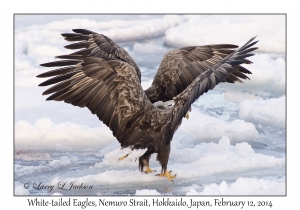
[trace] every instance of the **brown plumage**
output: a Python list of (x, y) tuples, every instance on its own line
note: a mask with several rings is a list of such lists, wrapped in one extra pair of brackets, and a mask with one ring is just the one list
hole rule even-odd
[[(248, 78), (245, 74), (252, 73), (239, 64), (250, 62), (244, 58), (254, 55), (248, 53), (258, 48), (251, 48), (256, 42), (253, 37), (242, 47), (236, 50), (230, 49), (238, 47), (234, 45), (210, 45), (194, 47), (186, 47), (167, 53), (164, 57), (151, 87), (145, 91), (141, 87), (141, 76), (139, 68), (127, 52), (107, 37), (84, 29), (75, 29), (73, 33), (66, 33), (61, 35), (68, 41), (80, 41), (65, 47), (69, 49), (83, 49), (69, 55), (58, 56), (58, 58), (67, 59), (43, 64), (40, 65), (45, 67), (60, 66), (64, 67), (38, 75), (37, 77), (53, 77), (40, 84), (40, 87), (55, 84), (42, 94), (51, 94), (46, 100), (64, 101), (78, 107), (86, 107), (104, 123), (108, 126), (121, 145), (121, 147), (129, 147), (133, 149), (147, 149), (146, 153), (139, 158), (139, 168), (147, 173), (152, 171), (149, 167), (149, 159), (152, 153), (158, 153), (157, 158), (162, 167), (161, 176), (166, 176), (171, 182), (174, 177), (166, 170), (170, 151), (170, 143), (175, 132), (181, 123), (182, 119), (187, 113), (192, 103), (204, 93), (213, 88), (221, 82), (236, 82)], [(152, 103), (159, 101), (168, 101), (173, 100), (173, 106), (158, 106)]]
[[(175, 50), (170, 51), (165, 55), (155, 76), (152, 85), (145, 91), (150, 101), (155, 102), (160, 100), (165, 101), (171, 100), (185, 89), (191, 84), (194, 79), (202, 73), (206, 71), (214, 65), (219, 62), (225, 57), (235, 51), (230, 48), (236, 48), (239, 46), (228, 44), (220, 44), (218, 45), (194, 46), (186, 47)], [(250, 79), (244, 74), (251, 74), (251, 72), (244, 68), (240, 66), (236, 71), (232, 73), (226, 78), (224, 78), (222, 82), (227, 82), (231, 83), (238, 82), (243, 82), (239, 79)]]

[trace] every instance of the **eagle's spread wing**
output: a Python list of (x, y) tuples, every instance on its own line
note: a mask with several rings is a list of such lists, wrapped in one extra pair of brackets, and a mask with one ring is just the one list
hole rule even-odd
[[(177, 128), (181, 123), (182, 119), (186, 114), (194, 101), (209, 90), (213, 89), (219, 83), (233, 74), (240, 69), (240, 65), (249, 61), (244, 59), (251, 56), (255, 54), (248, 53), (257, 49), (257, 47), (251, 47), (259, 41), (253, 41), (256, 37), (252, 37), (246, 44), (221, 60), (221, 61), (209, 68), (209, 70), (204, 72), (195, 79), (186, 89), (173, 99), (175, 103), (172, 108), (171, 119), (172, 125), (170, 130), (172, 136)], [(166, 144), (170, 144), (167, 141)]]
[[(188, 87), (194, 80), (198, 76), (202, 73), (206, 71), (214, 65), (219, 62), (225, 57), (235, 51), (231, 48), (235, 48), (239, 46), (228, 44), (219, 44), (217, 45), (195, 46), (186, 47), (171, 51), (166, 54), (165, 55), (162, 61), (153, 81), (152, 86), (145, 91), (147, 95), (151, 102), (172, 100), (176, 96)], [(239, 67), (237, 71), (231, 73), (228, 77), (223, 79), (222, 81), (232, 83), (236, 82), (241, 82), (240, 78), (241, 79), (250, 79), (244, 74), (250, 74), (252, 73), (243, 67)], [(244, 58), (246, 64), (251, 62), (245, 59)]]
[[(70, 49), (83, 49), (69, 55), (65, 55), (57, 56), (57, 58), (68, 59), (72, 59), (72, 60), (59, 61), (58, 63), (64, 62), (68, 65), (73, 64), (77, 64), (73, 59), (79, 59), (83, 56), (96, 57), (100, 58), (101, 57), (109, 57), (117, 59), (125, 62), (133, 66), (137, 74), (140, 82), (141, 80), (141, 73), (139, 68), (132, 58), (123, 48), (119, 46), (109, 38), (104, 35), (96, 33), (92, 31), (84, 29), (73, 29), (73, 33), (63, 33), (62, 36), (68, 41), (79, 41), (72, 44), (66, 45), (65, 48)], [(44, 74), (38, 75), (41, 77), (45, 77), (54, 76), (62, 73), (62, 68), (57, 71), (49, 71)], [(67, 67), (63, 69), (64, 74), (65, 73), (72, 71), (74, 67)], [(48, 66), (45, 63), (44, 66)], [(53, 62), (51, 65), (53, 66)]]
[(248, 53), (258, 48), (252, 47), (256, 42), (253, 37), (242, 47), (235, 51), (225, 48), (233, 48), (233, 45), (215, 45), (200, 47), (187, 47), (167, 53), (155, 78), (153, 83), (160, 85), (155, 81), (166, 77), (162, 80), (168, 81), (165, 87), (159, 86), (161, 90), (157, 92), (159, 100), (173, 99), (175, 103), (173, 107), (165, 110), (159, 109), (152, 104), (140, 85), (140, 71), (130, 56), (108, 38), (90, 31), (77, 28), (72, 34), (62, 34), (68, 41), (82, 41), (67, 46), (67, 48), (73, 49), (86, 48), (69, 55), (58, 56), (58, 58), (66, 59), (43, 64), (40, 66), (53, 67), (62, 67), (39, 75), (36, 77), (53, 77), (40, 84), (40, 86), (54, 85), (42, 94), (52, 94), (46, 99), (61, 101), (80, 107), (86, 107), (110, 128), (122, 147), (146, 148), (151, 141), (157, 147), (168, 145), (172, 139), (173, 135), (193, 102), (204, 93), (213, 88), (222, 81), (232, 82), (248, 78), (244, 73), (252, 73), (239, 64), (250, 63), (246, 58), (254, 54)]
[[(86, 107), (111, 129), (113, 133), (122, 145), (126, 147), (130, 144), (128, 136), (134, 137), (140, 130), (138, 126), (134, 128), (130, 125), (136, 121), (138, 117), (143, 115), (148, 112), (149, 108), (153, 106), (145, 94), (142, 88), (135, 68), (127, 63), (115, 58), (104, 57), (100, 58), (80, 56), (82, 58), (71, 62), (58, 61), (44, 64), (41, 66), (58, 66), (73, 65), (65, 67), (73, 70), (66, 73), (64, 70), (56, 70), (56, 76), (40, 84), (42, 86), (56, 84), (44, 92), (43, 95), (48, 94), (52, 94), (47, 100), (63, 101), (79, 107)], [(137, 125), (142, 125), (142, 123), (137, 123)], [(47, 75), (46, 71), (43, 75)], [(142, 147), (145, 145), (138, 145)]]

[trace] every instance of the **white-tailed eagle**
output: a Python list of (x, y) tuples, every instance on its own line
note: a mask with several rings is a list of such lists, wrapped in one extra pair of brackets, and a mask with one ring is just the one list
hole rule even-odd
[(240, 65), (251, 63), (246, 57), (252, 56), (251, 52), (258, 48), (252, 46), (257, 43), (254, 37), (241, 47), (230, 44), (222, 44), (184, 47), (179, 49), (170, 51), (165, 55), (155, 76), (151, 87), (144, 91), (141, 86), (141, 73), (138, 66), (127, 52), (106, 36), (84, 29), (74, 29), (72, 33), (65, 33), (61, 35), (68, 41), (78, 41), (64, 47), (68, 49), (81, 49), (73, 54), (57, 56), (63, 60), (40, 64), (45, 67), (62, 67), (41, 74), (36, 77), (52, 77), (38, 86), (46, 86), (56, 84), (44, 92), (43, 95), (52, 94), (46, 100), (64, 101), (78, 107), (86, 107), (104, 123), (108, 126), (123, 148), (128, 147), (132, 149), (148, 149), (139, 159), (139, 169), (146, 173), (154, 172), (149, 168), (149, 158), (153, 153), (157, 153), (157, 159), (162, 167), (160, 176), (166, 177), (171, 181), (177, 175), (171, 175), (167, 168), (171, 141), (175, 132), (190, 109), (193, 102), (206, 92), (212, 89), (221, 82), (241, 82), (241, 79), (250, 79), (245, 75), (252, 73)]

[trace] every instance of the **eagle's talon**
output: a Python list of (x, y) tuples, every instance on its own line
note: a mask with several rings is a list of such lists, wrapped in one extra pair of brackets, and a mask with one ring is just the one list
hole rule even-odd
[(165, 177), (170, 181), (174, 183), (175, 182), (171, 179), (173, 179), (174, 177), (175, 179), (177, 174), (173, 175), (170, 175), (170, 172), (172, 171), (166, 171), (162, 174), (156, 174), (155, 176)]
[(148, 174), (149, 173), (156, 172), (156, 170), (152, 170), (149, 166), (146, 166), (146, 170), (143, 170), (144, 173)]

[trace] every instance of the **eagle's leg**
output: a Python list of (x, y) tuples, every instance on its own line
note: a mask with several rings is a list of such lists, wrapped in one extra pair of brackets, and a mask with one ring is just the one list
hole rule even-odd
[[(151, 156), (152, 153), (153, 155), (153, 151), (152, 149), (148, 149), (140, 158), (139, 156), (139, 169), (143, 172), (147, 174), (150, 173), (154, 172), (156, 170), (152, 170), (149, 166), (149, 160)], [(144, 167), (146, 167), (146, 170), (144, 170)]]
[(157, 159), (160, 163), (162, 167), (161, 174), (156, 174), (158, 175), (156, 176), (165, 177), (170, 181), (174, 183), (173, 178), (176, 178), (176, 174), (174, 175), (170, 175), (171, 171), (167, 171), (167, 167), (170, 151), (170, 144), (165, 147), (165, 148), (158, 151)]

